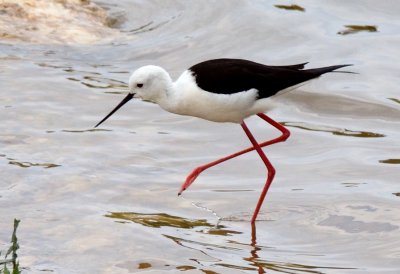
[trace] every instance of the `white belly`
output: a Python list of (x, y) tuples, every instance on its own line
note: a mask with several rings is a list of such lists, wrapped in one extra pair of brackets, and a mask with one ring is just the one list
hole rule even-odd
[(249, 116), (248, 110), (253, 106), (256, 92), (248, 91), (249, 94), (239, 93), (233, 95), (217, 94), (208, 93), (198, 94), (196, 97), (192, 96), (183, 96), (174, 112), (178, 114), (193, 116), (216, 122), (233, 122), (240, 123), (245, 117)]

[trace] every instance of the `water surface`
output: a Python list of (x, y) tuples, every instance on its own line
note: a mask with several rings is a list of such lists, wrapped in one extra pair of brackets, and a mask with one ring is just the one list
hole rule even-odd
[[(53, 15), (71, 13), (72, 36), (61, 30), (48, 33), (52, 26), (46, 20), (29, 22), (37, 29), (22, 29), (13, 37), (14, 27), (2, 29), (0, 44), (0, 79), (2, 95), (0, 99), (0, 165), (2, 176), (0, 183), (0, 250), (5, 250), (14, 218), (22, 219), (19, 229), (20, 261), (25, 273), (399, 273), (400, 266), (400, 163), (400, 95), (399, 84), (400, 4), (394, 1), (296, 1), (295, 8), (275, 6), (283, 3), (263, 1), (123, 1), (94, 1), (96, 8), (80, 7), (87, 1), (69, 1), (64, 7), (36, 1), (43, 11), (51, 11), (53, 23), (68, 28), (67, 20)], [(289, 141), (264, 149), (278, 172), (259, 216), (255, 234), (249, 222), (265, 178), (265, 167), (254, 152), (205, 171), (182, 197), (177, 196), (180, 185), (194, 167), (249, 146), (249, 142), (238, 125), (214, 123), (167, 113), (153, 104), (133, 100), (98, 129), (92, 127), (123, 98), (130, 72), (141, 65), (154, 64), (164, 66), (174, 79), (186, 68), (200, 61), (219, 57), (244, 58), (268, 64), (280, 65), (310, 62), (308, 67), (352, 63), (350, 70), (359, 74), (328, 74), (281, 97), (277, 108), (269, 116), (286, 125), (292, 133)], [(260, 119), (250, 118), (247, 123), (260, 141), (275, 137), (279, 134)], [(13, 19), (9, 6), (0, 16), (2, 22)], [(73, 26), (77, 21), (82, 30)], [(26, 16), (20, 23), (33, 17)]]

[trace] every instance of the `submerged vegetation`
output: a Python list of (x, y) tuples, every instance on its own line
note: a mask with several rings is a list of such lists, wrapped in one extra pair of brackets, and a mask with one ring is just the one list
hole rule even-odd
[[(13, 232), (11, 238), (11, 245), (7, 251), (5, 255), (4, 259), (0, 259), (0, 274), (20, 274), (21, 272), (20, 268), (19, 267), (19, 263), (17, 260), (18, 254), (17, 256), (17, 251), (19, 248), (18, 240), (16, 234), (17, 228), (19, 224), (20, 220), (14, 219), (14, 227)], [(7, 265), (12, 265), (12, 269), (8, 269)], [(0, 251), (0, 255), (1, 257), (1, 253)], [(2, 269), (1, 267), (2, 264)]]
[(291, 5), (273, 5), (276, 7), (281, 9), (290, 10), (299, 11), (304, 12), (305, 10), (306, 9), (298, 5), (293, 4)]
[(338, 32), (339, 35), (345, 35), (352, 34), (360, 32), (378, 32), (378, 30), (377, 26), (373, 25), (345, 25), (346, 29)]

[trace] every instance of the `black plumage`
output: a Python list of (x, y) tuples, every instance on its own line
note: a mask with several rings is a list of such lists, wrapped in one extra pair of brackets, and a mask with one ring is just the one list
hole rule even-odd
[(270, 66), (246, 60), (238, 59), (228, 59), (215, 59), (202, 62), (188, 68), (194, 75), (197, 85), (202, 89), (209, 92), (223, 94), (231, 94), (244, 91), (251, 89), (258, 89), (258, 99), (270, 97), (286, 88), (293, 86), (320, 76), (321, 75), (349, 65), (339, 65), (303, 70), (306, 63), (284, 66)]

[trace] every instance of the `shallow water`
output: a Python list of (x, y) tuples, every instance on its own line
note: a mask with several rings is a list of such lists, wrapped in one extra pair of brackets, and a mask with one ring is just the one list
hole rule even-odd
[[(0, 119), (0, 164), (2, 176), (0, 183), (0, 250), (6, 251), (14, 217), (22, 220), (18, 232), (20, 244), (19, 257), (25, 273), (245, 273), (400, 273), (400, 186), (400, 91), (398, 86), (400, 66), (400, 4), (395, 1), (316, 1), (297, 1), (298, 8), (278, 7), (267, 1), (124, 1), (94, 1), (109, 13), (105, 25), (93, 27), (92, 17), (76, 17), (88, 27), (72, 37), (55, 32), (39, 41), (40, 33), (47, 33), (48, 28), (22, 32), (23, 39), (10, 35), (0, 35)], [(265, 178), (265, 168), (254, 152), (205, 171), (181, 198), (176, 195), (183, 180), (194, 167), (248, 146), (248, 141), (238, 125), (214, 123), (167, 113), (155, 105), (133, 100), (98, 129), (92, 127), (122, 99), (130, 72), (145, 64), (162, 65), (176, 78), (185, 68), (200, 61), (221, 56), (243, 58), (276, 65), (310, 62), (309, 67), (348, 63), (355, 64), (349, 70), (359, 74), (331, 73), (280, 97), (279, 107), (268, 114), (291, 129), (292, 135), (288, 141), (264, 149), (277, 169), (277, 175), (264, 204), (254, 233), (249, 222)], [(248, 124), (259, 140), (276, 137), (278, 133), (258, 118), (249, 118)], [(98, 35), (88, 35), (94, 29)]]

